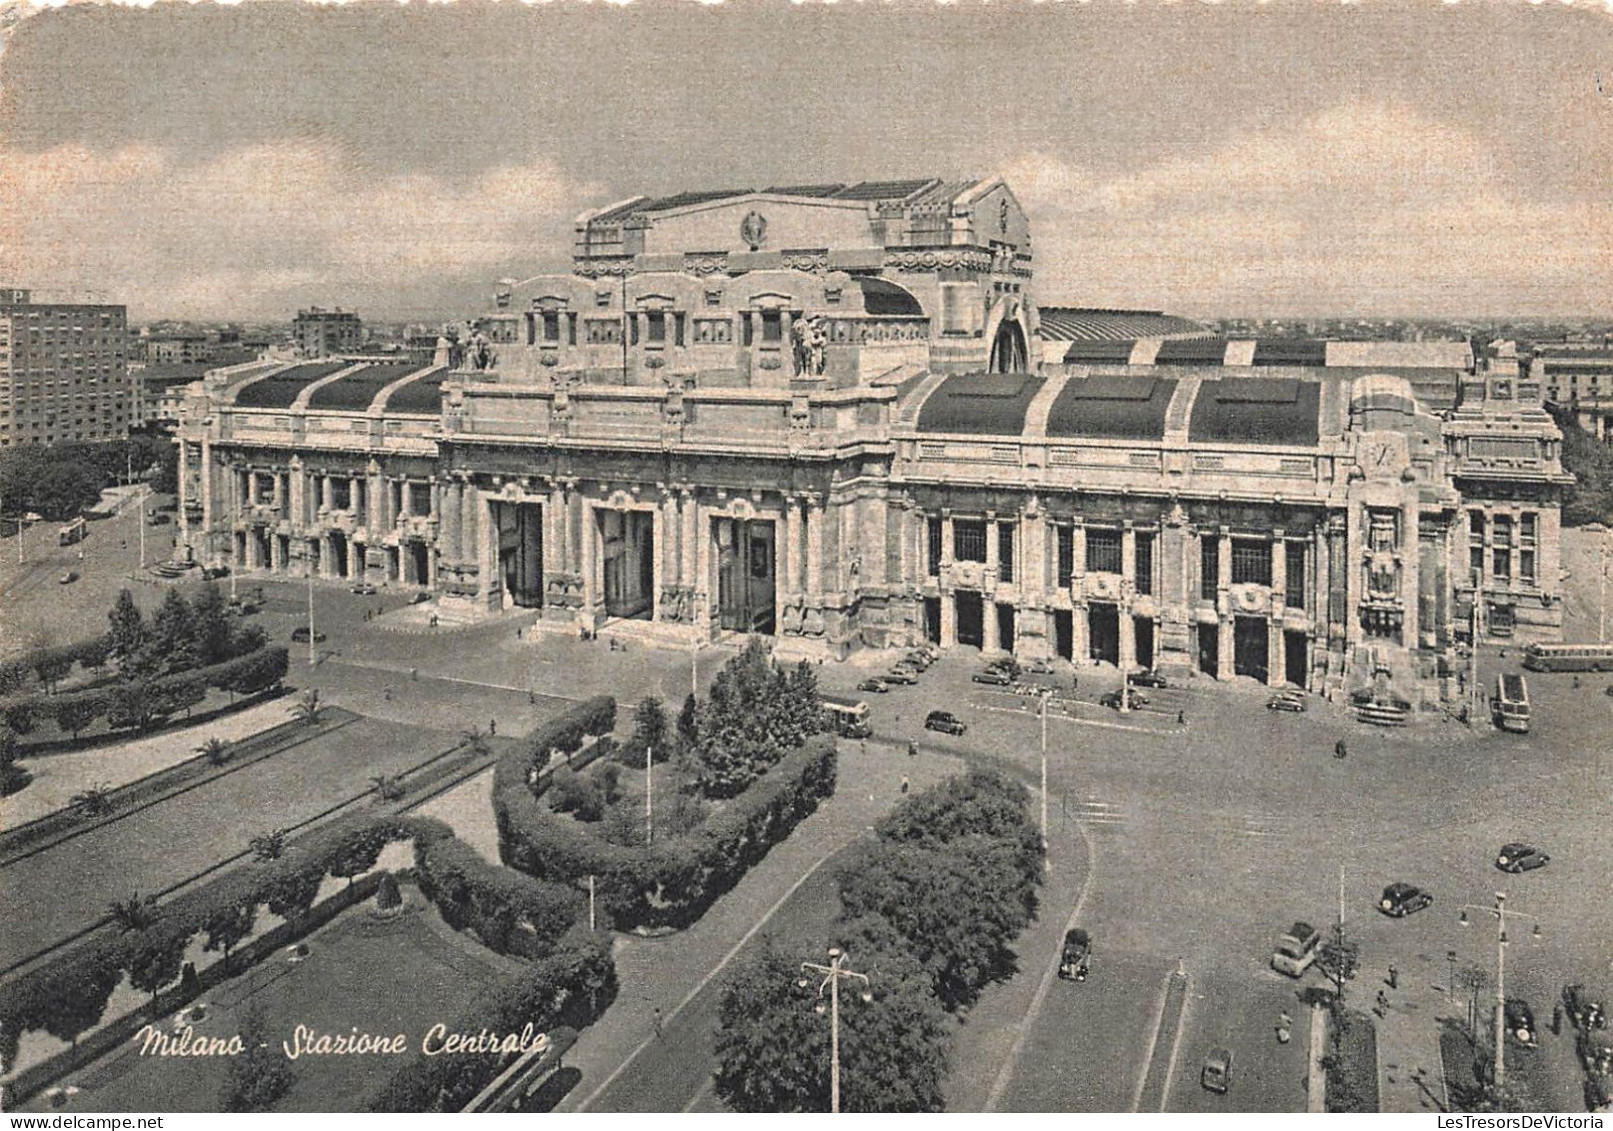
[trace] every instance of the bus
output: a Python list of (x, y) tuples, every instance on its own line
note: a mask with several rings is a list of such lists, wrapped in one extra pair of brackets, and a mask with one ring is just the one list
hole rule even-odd
[(1613, 671), (1613, 644), (1529, 644), (1525, 650), (1522, 666), (1531, 671), (1553, 672), (1576, 671)]
[(88, 525), (86, 519), (81, 516), (62, 526), (59, 530), (59, 545), (66, 546), (75, 544), (83, 540), (87, 535)]
[(825, 711), (831, 722), (836, 733), (843, 737), (860, 739), (869, 737), (874, 733), (868, 718), (869, 712), (866, 702), (859, 699), (822, 693), (820, 700)]
[(1530, 710), (1526, 681), (1523, 676), (1515, 673), (1501, 673), (1497, 675), (1495, 695), (1492, 701), (1492, 721), (1497, 728), (1518, 733), (1529, 732)]

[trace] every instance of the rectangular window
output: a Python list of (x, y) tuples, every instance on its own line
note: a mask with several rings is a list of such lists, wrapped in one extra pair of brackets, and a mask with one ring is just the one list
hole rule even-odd
[(927, 567), (929, 576), (935, 577), (939, 575), (942, 555), (942, 520), (938, 517), (929, 517), (927, 521), (927, 544), (928, 556)]
[(1492, 555), (1493, 565), (1493, 573), (1496, 580), (1503, 581), (1510, 580), (1510, 549), (1495, 548)]
[(662, 312), (650, 312), (645, 315), (646, 321), (646, 339), (648, 343), (660, 345), (664, 344), (666, 340), (666, 314)]
[(543, 327), (543, 341), (550, 343), (558, 343), (560, 335), (560, 312), (547, 311), (542, 313)]
[(782, 313), (778, 311), (761, 311), (762, 339), (764, 344), (777, 344), (782, 341)]
[(574, 347), (577, 343), (577, 328), (578, 316), (574, 313), (568, 315), (568, 344)]
[(997, 525), (999, 567), (998, 576), (1003, 582), (1012, 582), (1014, 578), (1014, 522), (1002, 522)]
[(1512, 524), (1511, 517), (1506, 515), (1495, 515), (1493, 519), (1491, 545), (1496, 548), (1510, 548), (1512, 544)]
[(674, 314), (674, 345), (682, 348), (685, 344), (685, 316), (682, 312)]
[(630, 344), (635, 346), (639, 344), (640, 338), (640, 320), (637, 315), (629, 314), (627, 318), (629, 324)]
[(754, 343), (754, 318), (749, 316), (741, 316), (742, 330), (742, 343), (744, 347), (751, 347)]
[(1154, 548), (1155, 536), (1153, 532), (1138, 532), (1135, 536), (1136, 549), (1135, 554), (1135, 582), (1136, 592), (1141, 595), (1150, 595), (1154, 594), (1153, 570)]
[(956, 560), (984, 563), (986, 559), (986, 525), (983, 521), (969, 520), (954, 520), (953, 526), (954, 538), (954, 556)]
[(1213, 535), (1202, 535), (1201, 540), (1201, 598), (1208, 600), (1215, 600), (1219, 589), (1219, 539)]
[(1521, 515), (1520, 522), (1520, 545), (1526, 547), (1532, 547), (1536, 545), (1537, 533), (1537, 515), (1533, 512), (1526, 512)]
[(1067, 525), (1058, 525), (1057, 529), (1057, 587), (1068, 588), (1072, 582), (1074, 565), (1074, 528)]
[(1533, 585), (1536, 580), (1536, 552), (1531, 549), (1522, 549), (1519, 555), (1520, 579), (1527, 584)]
[(1121, 531), (1098, 528), (1088, 528), (1086, 532), (1085, 567), (1088, 572), (1120, 573), (1122, 565)]
[(1256, 584), (1269, 586), (1271, 582), (1271, 545), (1269, 541), (1252, 539), (1234, 539), (1232, 545), (1232, 584)]
[(1307, 590), (1306, 567), (1306, 543), (1294, 541), (1285, 544), (1286, 604), (1290, 607), (1303, 610), (1306, 606), (1306, 594)]

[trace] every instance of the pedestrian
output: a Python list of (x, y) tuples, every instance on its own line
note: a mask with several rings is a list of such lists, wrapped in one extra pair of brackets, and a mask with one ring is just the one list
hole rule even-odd
[(1334, 750), (1334, 757), (1338, 759), (1344, 759), (1347, 755), (1347, 750), (1345, 741), (1341, 738), (1336, 743)]
[(1561, 1004), (1556, 1004), (1554, 1008), (1552, 1020), (1552, 1029), (1553, 1035), (1560, 1035), (1562, 1026), (1563, 1016), (1563, 1010)]
[(866, 756), (867, 750), (867, 743), (865, 738), (859, 740), (859, 752), (861, 755)]
[(522, 639), (522, 628), (517, 627), (515, 635), (517, 640)]
[(909, 792), (910, 786), (909, 778), (905, 775), (901, 778), (901, 784), (900, 789), (902, 794), (906, 794)]
[(528, 694), (528, 699), (529, 705), (535, 705), (535, 694), (530, 688)]
[(390, 687), (384, 689), (384, 701), (391, 701), (392, 697), (392, 691)]
[(910, 757), (916, 757), (918, 753), (918, 748), (915, 741), (910, 740), (908, 744), (908, 753)]
[(652, 1024), (655, 1036), (658, 1040), (663, 1037), (663, 1022), (661, 1008), (655, 1007), (653, 1014)]
[(1398, 971), (1396, 966), (1392, 964), (1388, 966), (1387, 977), (1387, 983), (1390, 989), (1398, 989)]
[(496, 719), (490, 719), (489, 728), (489, 736), (496, 736)]
[(1177, 724), (1180, 726), (1185, 726), (1185, 712), (1179, 709), (1177, 719)]
[(1387, 1011), (1389, 1003), (1385, 992), (1380, 988), (1377, 992), (1376, 1003), (1377, 1001), (1376, 1012), (1381, 1016)]
[(411, 681), (417, 681), (418, 677), (418, 670), (411, 667), (410, 671), (410, 675)]

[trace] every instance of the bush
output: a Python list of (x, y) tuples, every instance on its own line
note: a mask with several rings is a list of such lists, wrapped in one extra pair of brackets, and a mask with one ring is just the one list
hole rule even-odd
[(583, 898), (576, 890), (488, 864), (475, 850), (452, 836), (445, 825), (423, 832), (415, 838), (415, 868), (421, 891), (452, 928), (471, 931), (496, 953), (538, 958), (550, 952), (558, 940), (580, 916)]
[(402, 906), (402, 896), (395, 878), (390, 872), (384, 875), (376, 893), (376, 905), (378, 909), (388, 910)]
[(580, 821), (592, 823), (602, 819), (606, 807), (604, 795), (594, 781), (579, 774), (569, 767), (561, 767), (554, 773), (547, 795), (550, 806), (556, 813), (571, 813)]
[(556, 749), (568, 755), (580, 750), (587, 736), (607, 734), (614, 726), (616, 711), (614, 699), (608, 696), (599, 696), (585, 701), (561, 715), (539, 726), (526, 740), (524, 761), (527, 767), (535, 771), (544, 769)]

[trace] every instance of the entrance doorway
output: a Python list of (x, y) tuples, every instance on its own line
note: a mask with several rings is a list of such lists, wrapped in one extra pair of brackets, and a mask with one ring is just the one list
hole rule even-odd
[(941, 602), (939, 597), (924, 597), (923, 602), (924, 626), (925, 639), (928, 643), (939, 645), (941, 641)]
[(1268, 623), (1263, 617), (1237, 616), (1234, 620), (1234, 674), (1251, 677), (1266, 683), (1269, 677), (1269, 656)]
[(1106, 603), (1095, 603), (1089, 606), (1088, 614), (1089, 626), (1089, 653), (1092, 660), (1119, 665), (1119, 613), (1117, 605)]
[(1197, 659), (1199, 671), (1213, 678), (1219, 678), (1219, 625), (1202, 623), (1197, 626)]
[(516, 606), (526, 608), (541, 608), (543, 600), (542, 504), (493, 502), (492, 519), (498, 532), (499, 575), (511, 602)]
[(992, 373), (1024, 373), (1027, 369), (1027, 352), (1024, 334), (1017, 320), (1005, 318), (1000, 325), (993, 341), (989, 368)]
[(406, 558), (408, 575), (405, 579), (405, 583), (425, 587), (429, 580), (429, 548), (424, 541), (414, 540), (406, 544)]
[(1134, 632), (1134, 651), (1136, 664), (1145, 669), (1152, 669), (1154, 665), (1154, 622), (1152, 618), (1133, 616)]
[(770, 520), (744, 520), (718, 517), (714, 522), (714, 533), (718, 550), (718, 595), (719, 619), (722, 629), (773, 636), (776, 631), (775, 591), (775, 523)]
[(596, 511), (597, 532), (601, 547), (603, 596), (606, 615), (613, 618), (650, 619), (653, 610), (654, 558), (653, 514), (646, 511), (612, 510), (601, 509)]
[(1285, 666), (1285, 677), (1287, 681), (1303, 688), (1307, 688), (1308, 678), (1308, 638), (1306, 633), (1297, 631), (1285, 631), (1284, 638)]
[(982, 596), (978, 591), (960, 590), (955, 594), (956, 614), (956, 635), (958, 644), (978, 648), (983, 646), (983, 607)]
[(1073, 660), (1073, 613), (1069, 610), (1054, 610), (1053, 615), (1055, 654), (1066, 660)]
[(1000, 649), (1008, 653), (1013, 653), (1015, 645), (1015, 607), (1010, 604), (995, 604), (995, 614), (997, 618), (998, 640)]
[(333, 531), (329, 534), (331, 561), (331, 572), (334, 577), (345, 578), (349, 575), (348, 562), (349, 557), (348, 546), (348, 541), (345, 535), (339, 532)]

